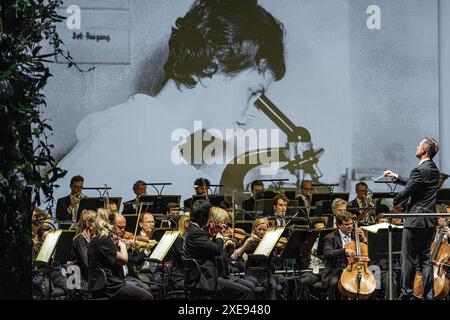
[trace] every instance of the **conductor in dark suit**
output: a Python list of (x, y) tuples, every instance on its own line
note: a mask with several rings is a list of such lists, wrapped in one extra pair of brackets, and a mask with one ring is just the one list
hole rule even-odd
[[(413, 296), (413, 286), (416, 269), (422, 272), (424, 291), (423, 295), (425, 299), (433, 299), (433, 291), (432, 268), (430, 253), (430, 248), (434, 235), (437, 222), (437, 217), (407, 217), (404, 221), (404, 228), (402, 238), (401, 263), (402, 265), (402, 285), (400, 299), (411, 299)], [(436, 213), (436, 200), (438, 188), (439, 174), (439, 170), (432, 160), (439, 150), (439, 143), (433, 138), (426, 138), (420, 142), (416, 150), (416, 155), (420, 160), (419, 165), (412, 170), (408, 179), (404, 178), (389, 170), (384, 172), (385, 177), (390, 177), (399, 184), (405, 185), (405, 188), (394, 198), (394, 205), (398, 205), (405, 201), (408, 201), (406, 209), (407, 213)]]
[(58, 221), (62, 221), (73, 220), (75, 214), (77, 213), (80, 199), (81, 199), (81, 193), (83, 188), (84, 178), (78, 175), (79, 176), (73, 176), (70, 183), (71, 193), (68, 195), (57, 200), (56, 213), (56, 217)]
[(194, 203), (190, 217), (191, 220), (185, 234), (183, 249), (183, 258), (188, 259), (194, 259), (199, 263), (201, 272), (199, 282), (197, 288), (203, 290), (212, 292), (216, 291), (219, 299), (251, 299), (254, 297), (251, 289), (227, 279), (218, 276), (218, 269), (216, 263), (217, 257), (221, 256), (224, 249), (224, 241), (223, 236), (220, 232), (210, 241), (208, 233), (203, 230), (207, 223), (211, 208), (211, 204), (206, 200), (199, 200)]
[[(323, 238), (323, 258), (325, 262), (325, 270), (322, 279), (322, 287), (328, 288), (329, 300), (340, 300), (341, 296), (338, 290), (338, 284), (343, 270), (347, 265), (347, 257), (351, 257), (356, 255), (355, 251), (351, 249), (345, 249), (344, 247), (346, 243), (351, 242), (355, 240), (355, 233), (352, 234), (353, 226), (352, 214), (347, 212), (345, 212), (336, 214), (336, 222), (338, 229), (335, 231), (330, 233)], [(362, 242), (366, 242), (365, 236), (362, 230), (358, 228), (357, 232)]]

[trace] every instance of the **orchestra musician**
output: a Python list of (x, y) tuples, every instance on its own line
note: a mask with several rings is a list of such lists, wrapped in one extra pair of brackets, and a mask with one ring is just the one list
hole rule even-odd
[(190, 220), (190, 214), (185, 212), (178, 222), (178, 231), (180, 232), (179, 236), (175, 241), (169, 252), (169, 259), (172, 265), (171, 272), (171, 276), (172, 286), (175, 290), (182, 289), (184, 285), (184, 273), (182, 261), (183, 251), (184, 239)]
[(329, 227), (337, 228), (336, 217), (338, 213), (342, 213), (347, 212), (347, 202), (344, 200), (340, 198), (337, 198), (333, 200), (331, 207), (333, 215), (333, 220), (329, 219), (328, 226)]
[[(335, 217), (336, 218), (337, 230), (326, 235), (323, 239), (323, 257), (325, 261), (325, 270), (322, 279), (322, 287), (328, 289), (328, 295), (330, 300), (339, 300), (342, 298), (338, 288), (338, 284), (343, 270), (347, 265), (347, 257), (354, 257), (356, 254), (355, 250), (343, 248), (345, 244), (355, 240), (355, 235), (352, 233), (354, 225), (352, 213), (344, 212), (342, 213), (337, 213)], [(366, 238), (362, 229), (358, 228), (355, 233), (359, 236), (361, 242), (366, 242)]]
[[(402, 282), (400, 299), (405, 300), (413, 299), (413, 287), (416, 270), (421, 272), (423, 280), (423, 295), (424, 299), (429, 300), (433, 299), (432, 267), (430, 251), (430, 247), (434, 237), (437, 221), (437, 217), (406, 217), (404, 220), (404, 227), (402, 235), (401, 259), (402, 269)], [(403, 202), (408, 201), (406, 212), (413, 213), (436, 213), (436, 202), (439, 178), (439, 170), (436, 165), (432, 160), (439, 150), (439, 145), (436, 139), (427, 137), (420, 142), (416, 149), (416, 157), (420, 159), (419, 163), (411, 172), (409, 178), (402, 177), (395, 173), (389, 170), (384, 172), (384, 176), (389, 177), (398, 184), (406, 185), (404, 189), (398, 193), (394, 200), (394, 205), (397, 206)]]
[[(302, 300), (311, 300), (311, 289), (314, 284), (321, 281), (324, 269), (325, 269), (325, 264), (317, 255), (317, 251), (319, 238), (318, 236), (312, 248), (310, 257), (307, 261), (307, 270), (301, 274), (300, 281), (300, 287), (301, 289), (300, 296)], [(326, 225), (325, 221), (321, 218), (312, 218), (310, 224), (310, 229), (312, 230), (319, 231), (325, 229)]]
[(173, 202), (168, 202), (167, 207), (166, 214), (161, 221), (160, 227), (163, 228), (175, 228), (177, 223), (170, 218), (175, 218), (179, 215), (180, 211), (180, 207), (177, 203)]
[(276, 226), (285, 226), (286, 224), (286, 220), (285, 216), (287, 208), (288, 202), (288, 198), (282, 194), (281, 193), (277, 193), (273, 199), (274, 211), (276, 218)]
[(98, 209), (95, 222), (98, 235), (92, 238), (88, 250), (89, 274), (100, 269), (104, 270), (107, 279), (105, 292), (106, 296), (112, 299), (143, 300), (148, 300), (153, 299), (151, 293), (139, 287), (134, 283), (125, 281), (122, 267), (128, 263), (128, 254), (125, 242), (116, 235), (114, 231), (114, 227), (110, 222), (109, 212), (104, 209)]
[[(207, 196), (209, 192), (210, 182), (208, 179), (204, 178), (198, 178), (194, 181), (194, 185), (195, 195), (203, 195)], [(191, 209), (193, 204), (192, 203), (193, 198), (192, 197), (185, 200), (184, 200), (183, 204), (185, 208), (187, 208)]]
[[(72, 221), (76, 221), (76, 216), (78, 209), (80, 200), (82, 197), (82, 191), (84, 182), (84, 178), (78, 175), (71, 178), (70, 185), (71, 193), (67, 196), (58, 199), (56, 209), (56, 218), (60, 221), (66, 221), (70, 220)], [(62, 230), (63, 228), (61, 225), (60, 227)], [(63, 229), (67, 228), (65, 225)]]
[(73, 259), (73, 263), (79, 267), (82, 279), (82, 291), (87, 290), (88, 270), (89, 265), (88, 260), (88, 248), (90, 244), (92, 239), (97, 233), (95, 221), (96, 216), (96, 212), (91, 210), (83, 210), (80, 215), (79, 221), (75, 236), (73, 239), (72, 255)]
[(241, 208), (246, 211), (255, 211), (255, 201), (256, 201), (255, 197), (258, 192), (263, 192), (264, 190), (264, 185), (262, 181), (258, 180), (254, 180), (251, 184), (251, 189), (252, 197), (243, 201), (241, 205)]
[[(348, 203), (349, 211), (358, 217), (366, 212), (361, 210), (351, 209), (352, 208), (363, 208), (374, 207), (372, 201), (368, 195), (368, 186), (365, 182), (361, 181), (355, 185), (356, 198)], [(375, 222), (374, 210), (369, 210), (369, 212), (360, 220), (360, 224), (369, 225)]]
[(300, 186), (300, 193), (298, 197), (297, 198), (299, 207), (305, 207), (305, 211), (307, 214), (307, 216), (310, 216), (310, 211), (312, 196), (313, 188), (312, 181), (310, 180), (302, 180)]
[(216, 257), (221, 256), (224, 249), (224, 238), (222, 234), (223, 231), (219, 227), (212, 240), (204, 229), (208, 226), (210, 212), (212, 205), (206, 200), (199, 200), (194, 203), (190, 216), (191, 221), (186, 231), (184, 242), (183, 258), (188, 259), (194, 259), (199, 263), (201, 272), (200, 276), (200, 280), (198, 284), (198, 289), (213, 292), (217, 289), (217, 295), (219, 299), (237, 299), (242, 300), (249, 299), (253, 299), (253, 292), (247, 287), (221, 277), (217, 277), (217, 284), (214, 280), (214, 274), (218, 274), (218, 269), (216, 265)]
[[(133, 185), (133, 191), (136, 196), (135, 198), (128, 201), (126, 202), (139, 202), (141, 196), (146, 195), (147, 195), (147, 187), (146, 182), (142, 180), (137, 180)], [(136, 209), (136, 205), (131, 205), (133, 206), (124, 206), (124, 208), (122, 214), (134, 214)]]

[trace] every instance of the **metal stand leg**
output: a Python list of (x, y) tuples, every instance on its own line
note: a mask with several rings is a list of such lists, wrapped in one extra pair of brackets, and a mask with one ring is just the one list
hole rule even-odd
[(392, 228), (391, 224), (389, 224), (388, 231), (388, 251), (389, 277), (389, 300), (393, 300), (393, 293), (392, 278), (393, 274), (392, 259)]

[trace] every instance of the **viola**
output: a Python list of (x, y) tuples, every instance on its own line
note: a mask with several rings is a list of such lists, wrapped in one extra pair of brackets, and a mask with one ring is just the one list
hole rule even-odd
[(368, 299), (373, 293), (376, 288), (376, 282), (373, 273), (368, 268), (368, 263), (370, 260), (368, 257), (368, 247), (365, 243), (361, 243), (358, 235), (356, 231), (358, 227), (357, 221), (355, 221), (355, 231), (356, 235), (355, 240), (344, 245), (344, 249), (350, 249), (356, 252), (356, 256), (352, 257), (348, 257), (348, 262), (347, 266), (342, 273), (338, 285), (338, 287), (343, 296), (354, 299)]

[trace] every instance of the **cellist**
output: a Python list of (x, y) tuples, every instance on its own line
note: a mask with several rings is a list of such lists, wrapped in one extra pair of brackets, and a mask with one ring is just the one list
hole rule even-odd
[[(351, 249), (345, 249), (344, 245), (355, 240), (355, 236), (353, 232), (353, 214), (346, 212), (336, 214), (336, 220), (337, 230), (328, 234), (328, 235), (323, 238), (323, 257), (325, 261), (325, 270), (322, 279), (322, 287), (328, 288), (329, 300), (340, 300), (342, 297), (338, 289), (338, 285), (342, 271), (347, 265), (347, 257), (354, 257), (357, 253)], [(366, 243), (367, 240), (362, 229), (358, 228), (355, 233), (359, 236), (360, 241)]]

